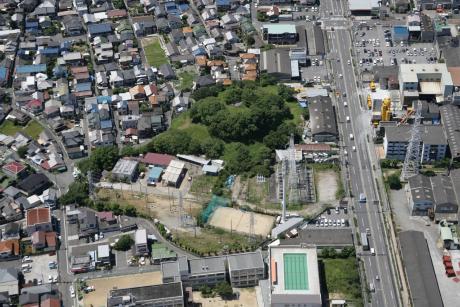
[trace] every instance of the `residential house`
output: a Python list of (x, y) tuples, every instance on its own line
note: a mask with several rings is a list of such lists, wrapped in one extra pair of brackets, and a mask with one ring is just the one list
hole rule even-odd
[(93, 235), (99, 232), (98, 229), (98, 223), (96, 215), (93, 211), (87, 209), (85, 210), (80, 210), (81, 213), (78, 220), (80, 233), (79, 234), (80, 237), (85, 237)]
[(3, 240), (14, 239), (18, 239), (20, 238), (21, 226), (19, 223), (14, 222), (10, 222), (4, 226), (4, 230), (2, 238)]
[(2, 198), (4, 199), (0, 199), (0, 224), (4, 224), (10, 222), (16, 221), (22, 219), (23, 216), (22, 211), (20, 205), (17, 204), (17, 199), (13, 201), (12, 201), (8, 198)]
[(55, 251), (57, 247), (57, 237), (55, 232), (36, 231), (31, 234), (32, 247), (34, 251)]
[(39, 174), (31, 174), (27, 177), (18, 183), (17, 187), (18, 189), (28, 196), (32, 195), (33, 194), (39, 194), (41, 193), (51, 185), (51, 183), (47, 177), (43, 174), (41, 173), (37, 173)]
[(27, 173), (27, 167), (22, 164), (21, 163), (16, 161), (12, 161), (2, 166), (2, 170), (5, 175), (16, 180), (20, 179), (25, 177)]
[(26, 231), (30, 237), (34, 232), (39, 231), (50, 232), (53, 230), (52, 223), (51, 212), (50, 208), (34, 208), (26, 211)]
[(20, 255), (19, 250), (19, 241), (14, 239), (12, 239), (8, 240), (0, 241), (0, 261), (7, 260), (15, 259), (19, 258)]
[(74, 15), (67, 15), (63, 17), (62, 25), (63, 23), (65, 34), (68, 36), (77, 36), (82, 34), (84, 30), (82, 22), (78, 16)]

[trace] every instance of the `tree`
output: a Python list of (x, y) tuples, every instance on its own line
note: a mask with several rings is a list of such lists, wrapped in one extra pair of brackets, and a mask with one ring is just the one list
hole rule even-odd
[(180, 130), (170, 130), (156, 136), (147, 146), (147, 150), (150, 151), (165, 153), (170, 154), (176, 154), (183, 153), (181, 154), (191, 153), (192, 149), (196, 148), (196, 140), (192, 139), (188, 133), (184, 131)]
[(304, 120), (308, 121), (310, 118), (309, 108), (307, 107), (302, 109), (302, 113)]
[(125, 215), (133, 217), (137, 216), (137, 210), (134, 206), (130, 205), (129, 205), (124, 208), (124, 213)]
[(295, 91), (292, 87), (289, 87), (283, 84), (279, 84), (278, 87), (278, 93), (283, 99), (287, 101), (291, 101), (294, 99)]
[(70, 204), (85, 205), (88, 203), (89, 197), (88, 185), (86, 181), (83, 181), (79, 180), (81, 181), (76, 181), (70, 184), (67, 193), (61, 196), (59, 200), (59, 203), (66, 205)]
[(424, 170), (426, 171), (421, 171), (420, 173), (428, 177), (432, 177), (436, 176), (436, 173), (432, 170)]
[(129, 250), (134, 243), (134, 241), (131, 237), (130, 235), (125, 235), (127, 234), (120, 236), (118, 242), (116, 242), (113, 248), (116, 250), (121, 251), (125, 251)]
[(206, 155), (207, 158), (214, 159), (218, 158), (223, 154), (224, 150), (225, 143), (221, 140), (216, 138), (209, 138), (204, 140), (201, 144), (201, 148), (202, 152)]
[(19, 148), (18, 148), (17, 152), (20, 158), (24, 159), (25, 157), (26, 159), (27, 149), (28, 151), (28, 147), (29, 146), (25, 145), (23, 146)]
[(333, 248), (327, 247), (322, 249), (321, 256), (323, 258), (336, 258), (337, 256), (337, 251)]
[(340, 252), (338, 256), (341, 258), (345, 258), (354, 257), (355, 255), (355, 251), (354, 247), (344, 247), (341, 252)]
[(121, 156), (138, 156), (140, 151), (139, 149), (133, 146), (129, 145), (128, 146), (124, 146), (121, 151)]
[(398, 160), (384, 159), (380, 162), (382, 168), (397, 168), (398, 166), (399, 161)]
[(211, 288), (210, 287), (206, 285), (203, 285), (199, 287), (199, 290), (204, 298), (208, 298), (213, 296), (213, 292)]
[(214, 117), (218, 112), (223, 110), (227, 112), (227, 107), (218, 98), (214, 97), (208, 97), (199, 101), (193, 105), (190, 111), (190, 117), (194, 123), (202, 123), (205, 125), (210, 125), (210, 123), (214, 121)]
[(251, 35), (247, 35), (245, 38), (245, 43), (247, 47), (249, 47), (255, 44), (255, 40), (253, 36)]
[(241, 101), (241, 97), (242, 91), (240, 88), (236, 87), (231, 87), (223, 92), (221, 96), (222, 100), (227, 104), (233, 104), (237, 103)]
[(233, 295), (233, 290), (230, 284), (226, 282), (221, 282), (216, 285), (216, 288), (215, 288), (218, 295), (225, 299), (231, 298)]
[(402, 187), (402, 183), (401, 183), (399, 174), (395, 173), (396, 174), (390, 174), (392, 175), (388, 176), (387, 180), (388, 186), (389, 184), (390, 189), (396, 190), (400, 190)]
[(91, 152), (91, 156), (90, 157), (79, 162), (78, 165), (79, 168), (83, 174), (86, 174), (89, 170), (95, 173), (100, 173), (104, 170), (108, 171), (112, 169), (118, 160), (119, 159), (118, 148), (115, 146), (109, 146), (107, 147), (101, 147), (97, 148)]

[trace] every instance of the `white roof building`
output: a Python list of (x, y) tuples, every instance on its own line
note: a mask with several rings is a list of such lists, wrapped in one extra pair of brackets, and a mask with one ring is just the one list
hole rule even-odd
[(269, 253), (270, 265), (269, 263), (270, 303), (271, 306), (305, 306), (318, 307), (322, 306), (316, 245), (299, 245), (297, 246), (270, 246)]
[(183, 173), (185, 168), (185, 163), (177, 160), (172, 160), (166, 169), (162, 177), (163, 182), (167, 184), (168, 185), (173, 185), (177, 187), (180, 182)]

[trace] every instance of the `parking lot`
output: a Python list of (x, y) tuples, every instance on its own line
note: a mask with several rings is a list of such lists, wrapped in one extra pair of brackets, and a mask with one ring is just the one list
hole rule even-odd
[(327, 82), (328, 80), (328, 73), (325, 65), (325, 61), (319, 57), (311, 57), (311, 66), (301, 67), (301, 71), (302, 81), (315, 84), (320, 84), (323, 82)]
[(349, 213), (347, 208), (334, 207), (336, 208), (326, 210), (319, 216), (315, 219), (311, 221), (306, 225), (302, 228), (304, 229), (308, 227), (339, 228), (349, 227)]
[(412, 43), (410, 44), (393, 41), (392, 30), (389, 25), (385, 25), (361, 26), (355, 25), (353, 33), (354, 45), (358, 60), (357, 66), (362, 70), (369, 70), (375, 66), (389, 66), (407, 63), (419, 64), (428, 63), (437, 63), (437, 53), (432, 43)]
[(57, 269), (50, 269), (49, 264), (51, 262), (56, 262), (57, 264), (57, 259), (56, 255), (52, 256), (47, 254), (43, 254), (45, 255), (32, 256), (29, 258), (33, 261), (21, 264), (24, 266), (29, 266), (29, 270), (23, 268), (25, 282), (27, 283), (36, 280), (37, 284), (48, 283), (54, 283), (58, 281), (59, 274)]

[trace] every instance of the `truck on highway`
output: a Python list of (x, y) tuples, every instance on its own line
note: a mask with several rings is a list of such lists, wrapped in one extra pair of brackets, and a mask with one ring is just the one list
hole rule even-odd
[(370, 247), (369, 246), (368, 237), (367, 239), (367, 234), (364, 232), (362, 232), (360, 238), (361, 236), (361, 244), (364, 251), (368, 251)]

